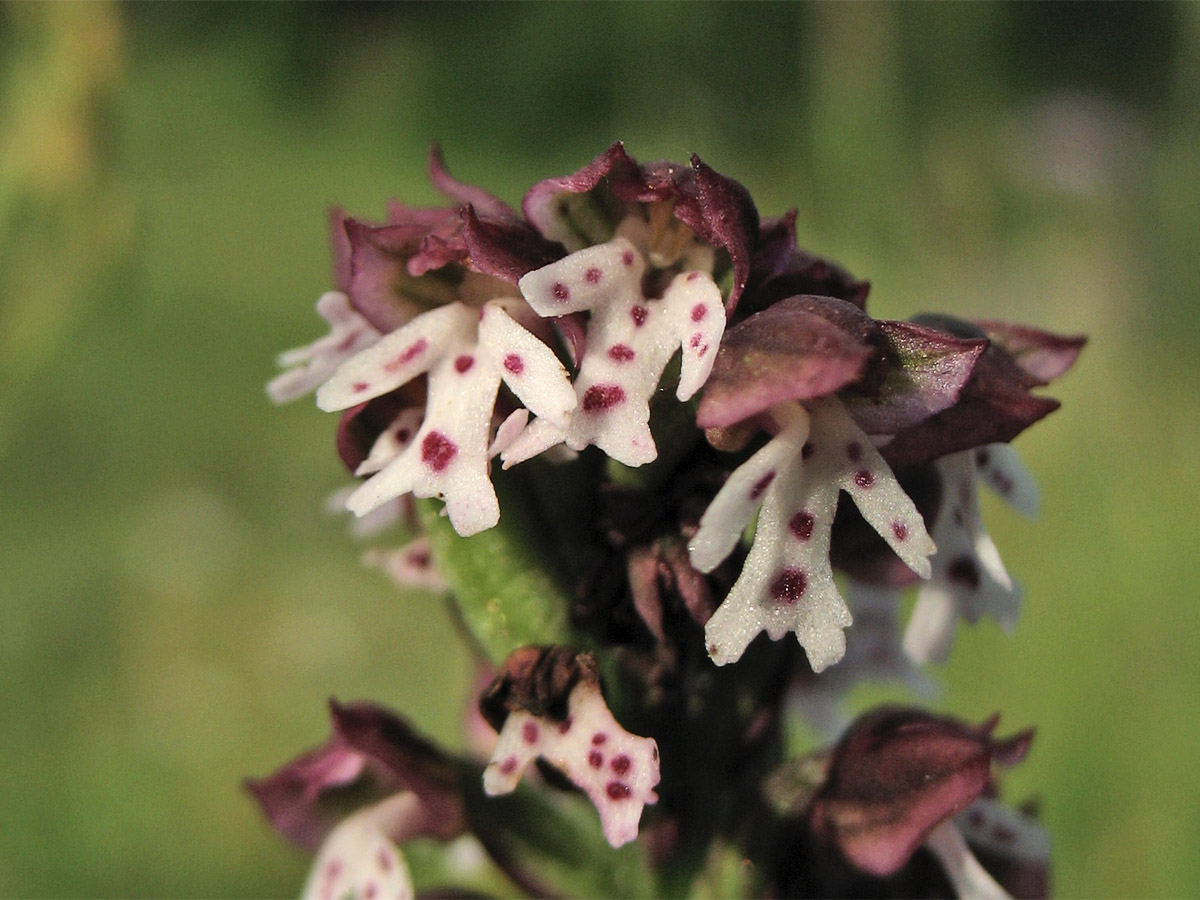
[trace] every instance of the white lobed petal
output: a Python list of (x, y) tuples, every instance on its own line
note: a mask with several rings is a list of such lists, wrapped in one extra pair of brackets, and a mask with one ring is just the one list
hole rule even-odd
[(640, 281), (645, 270), (645, 260), (628, 240), (618, 238), (610, 242), (585, 248), (540, 269), (528, 273), (519, 280), (518, 285), (527, 302), (542, 317), (554, 317), (616, 303), (627, 302), (630, 297), (642, 298)]
[(409, 870), (398, 848), (388, 834), (392, 824), (402, 823), (403, 816), (412, 815), (412, 806), (417, 802), (414, 795), (402, 793), (362, 810), (347, 818), (331, 831), (319, 850), (302, 895), (305, 900), (366, 900), (373, 897), (382, 900), (410, 900), (415, 896)]
[(655, 740), (630, 734), (614, 720), (596, 683), (579, 682), (568, 699), (568, 717), (562, 722), (536, 717), (524, 710), (509, 713), (483, 777), (485, 791), (493, 796), (512, 792), (533, 760), (541, 756), (578, 786), (598, 809), (605, 838), (616, 848), (635, 839), (643, 807), (658, 801), (654, 788), (660, 780), (658, 749)]
[(371, 347), (343, 363), (334, 374), (317, 392), (317, 404), (322, 410), (333, 411), (345, 409), (394, 390), (430, 368), (446, 351), (447, 347), (474, 338), (476, 313), (462, 303), (453, 303), (421, 314), (399, 329), (388, 334)]
[(687, 546), (693, 567), (704, 573), (710, 572), (732, 552), (757, 509), (762, 503), (767, 488), (781, 470), (789, 466), (800, 452), (808, 436), (809, 418), (800, 407), (800, 415), (732, 473), (703, 514), (697, 531)]
[(771, 442), (729, 477), (735, 488), (724, 487), (702, 518), (700, 530), (689, 549), (695, 566), (717, 564), (734, 546), (741, 527), (753, 512), (752, 495), (765, 489), (750, 552), (737, 581), (705, 628), (710, 657), (719, 665), (737, 660), (754, 637), (763, 630), (774, 640), (791, 630), (804, 648), (814, 671), (819, 672), (842, 658), (847, 644), (843, 630), (853, 620), (834, 583), (829, 555), (839, 491), (848, 491), (867, 519), (911, 568), (927, 574), (933, 545), (921, 517), (882, 458), (834, 397), (811, 403), (804, 431), (796, 425), (799, 407), (789, 403), (771, 410), (778, 423), (789, 422), (773, 442), (793, 430), (788, 453), (779, 453), (779, 466), (764, 463), (763, 452), (771, 450)]
[(330, 325), (330, 333), (309, 345), (292, 349), (280, 354), (277, 360), (278, 366), (288, 369), (267, 383), (267, 392), (271, 400), (278, 404), (295, 399), (313, 390), (332, 375), (339, 365), (359, 352), (371, 346), (380, 339), (381, 334), (353, 309), (347, 296), (340, 292), (327, 292), (317, 300), (316, 311)]
[(1032, 476), (1010, 444), (996, 443), (977, 448), (974, 452), (979, 479), (1017, 511), (1030, 518), (1037, 516), (1040, 500), (1039, 490)]
[(662, 301), (674, 326), (672, 345), (682, 347), (681, 372), (677, 389), (677, 399), (687, 401), (703, 386), (711, 372), (726, 322), (724, 307), (720, 291), (707, 272), (695, 270), (677, 275), (664, 294)]
[(578, 405), (576, 395), (567, 372), (550, 347), (512, 319), (498, 304), (489, 303), (484, 306), (478, 328), (480, 345), (492, 358), (503, 380), (529, 411), (560, 426), (566, 426), (570, 412)]
[(900, 486), (890, 468), (862, 430), (846, 412), (844, 406), (835, 398), (825, 398), (810, 405), (814, 436), (815, 460), (851, 496), (862, 515), (883, 538), (906, 565), (922, 578), (929, 578), (931, 571), (930, 556), (936, 548), (915, 505)]
[(810, 477), (798, 455), (767, 487), (752, 546), (737, 582), (705, 628), (709, 654), (718, 665), (736, 661), (759, 631), (766, 631), (773, 641), (790, 631), (795, 633), (816, 673), (843, 658), (846, 645), (844, 630), (853, 620), (833, 581), (829, 550), (838, 493), (837, 484)]
[(494, 526), (499, 518), (498, 502), (487, 473), (489, 431), (500, 375), (486, 354), (477, 353), (475, 344), (464, 341), (450, 346), (429, 373), (425, 421), (408, 448), (353, 493), (346, 506), (360, 516), (395, 497), (410, 492), (417, 497), (442, 497), (454, 528), (463, 537)]
[(958, 618), (974, 623), (986, 614), (1007, 630), (1014, 628), (1019, 612), (1021, 591), (1006, 571), (994, 543), (984, 528), (978, 498), (975, 450), (944, 456), (935, 463), (942, 481), (942, 502), (932, 529), (939, 550), (932, 559), (932, 573), (929, 581), (920, 587), (917, 601), (904, 638), (905, 651), (917, 662), (945, 662), (952, 648)]
[(971, 851), (953, 820), (947, 820), (936, 826), (926, 839), (924, 846), (938, 859), (958, 896), (964, 900), (1011, 900), (1010, 896), (982, 866)]
[[(641, 288), (646, 263), (633, 243), (621, 236), (607, 243), (589, 247), (523, 277), (518, 284), (530, 306), (543, 316), (557, 316), (589, 310), (585, 348), (573, 386), (578, 401), (565, 422), (553, 425), (562, 432), (556, 439), (577, 452), (592, 444), (616, 461), (629, 466), (640, 466), (657, 458), (657, 449), (649, 425), (649, 402), (670, 359), (678, 349), (683, 348), (682, 375), (678, 395), (683, 400), (695, 393), (708, 377), (725, 322), (720, 293), (709, 274), (698, 269), (676, 276), (662, 298), (648, 299)], [(535, 422), (503, 458), (507, 467), (553, 447), (552, 429)]]
[(369, 475), (379, 471), (412, 444), (413, 438), (421, 426), (424, 417), (422, 410), (414, 408), (406, 408), (399, 413), (392, 422), (378, 437), (372, 445), (367, 457), (355, 470), (354, 474), (358, 476)]

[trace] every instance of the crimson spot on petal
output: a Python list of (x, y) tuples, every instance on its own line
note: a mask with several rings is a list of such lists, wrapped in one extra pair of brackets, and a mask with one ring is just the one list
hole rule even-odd
[(634, 256), (631, 250), (626, 250), (622, 253), (621, 260), (624, 266), (629, 267), (633, 265), (634, 261)]
[(570, 297), (570, 292), (568, 287), (561, 282), (556, 282), (552, 287), (552, 294), (555, 299), (559, 301), (567, 301)]
[(427, 434), (422, 443), (421, 452), (421, 460), (435, 472), (441, 472), (449, 466), (459, 451), (456, 444), (443, 434), (437, 431), (432, 431)]
[(524, 723), (522, 731), (522, 736), (526, 743), (531, 745), (537, 742), (539, 735), (539, 729), (535, 722), (529, 720)]
[(591, 740), (591, 743), (596, 746), (600, 746), (607, 742), (608, 738), (607, 734), (600, 732), (595, 732)]
[(596, 750), (592, 750), (588, 753), (587, 760), (589, 765), (594, 769), (598, 769), (602, 766), (604, 758), (602, 753)]
[(869, 470), (861, 469), (854, 473), (854, 481), (857, 486), (863, 489), (868, 489), (872, 487), (874, 483), (874, 476)]
[(620, 343), (609, 348), (608, 355), (612, 360), (619, 362), (625, 362), (633, 359), (635, 355), (635, 351), (626, 344)]
[(590, 284), (594, 285), (600, 282), (602, 276), (602, 272), (599, 268), (593, 267), (586, 270), (585, 275), (585, 280)]
[(772, 470), (764, 474), (751, 488), (749, 495), (749, 499), (756, 500), (766, 489), (771, 483), (777, 474)]
[(622, 800), (627, 799), (631, 796), (632, 791), (628, 785), (613, 780), (606, 785), (606, 792), (609, 798), (613, 800)]
[(614, 384), (602, 384), (592, 386), (586, 390), (582, 399), (582, 408), (585, 413), (593, 413), (604, 412), (623, 402), (625, 398), (624, 390), (618, 385)]
[(563, 735), (567, 734), (570, 730), (573, 724), (573, 718), (569, 716), (558, 725), (558, 732)]
[(635, 327), (641, 327), (645, 322), (648, 315), (648, 308), (644, 306), (636, 305), (631, 308), (631, 314)]
[(369, 384), (366, 382), (360, 382), (353, 383), (352, 390), (357, 393), (360, 393), (367, 390), (369, 388)]
[[(702, 303), (697, 303), (692, 309), (690, 315), (692, 321), (698, 323), (703, 320), (707, 313), (707, 306)], [(699, 273), (691, 273), (695, 275)], [(689, 276), (690, 281), (691, 276)]]
[(689, 343), (689, 347), (694, 350), (700, 347), (703, 343), (703, 333), (697, 332), (690, 337)]
[(466, 372), (474, 365), (474, 356), (467, 354), (459, 355), (455, 360), (454, 365), (456, 371), (461, 374)]
[(427, 348), (429, 342), (424, 338), (420, 338), (387, 363), (385, 364), (384, 369), (389, 372), (393, 372), (410, 362)]
[(802, 542), (806, 542), (812, 537), (815, 521), (813, 514), (806, 510), (801, 510), (793, 515), (788, 522), (788, 528), (792, 535), (798, 540)]
[(628, 755), (620, 754), (612, 759), (610, 766), (615, 774), (620, 775), (626, 774), (629, 770), (632, 764)]
[(894, 538), (899, 542), (903, 542), (908, 536), (908, 526), (903, 522), (898, 520), (893, 522), (891, 528)]
[(807, 577), (805, 572), (797, 567), (786, 567), (779, 572), (772, 581), (769, 588), (772, 598), (778, 603), (790, 605), (798, 601), (805, 591), (807, 584)]
[(515, 353), (510, 353), (505, 356), (503, 363), (505, 369), (509, 372), (515, 375), (521, 374), (524, 369), (524, 364), (520, 355)]

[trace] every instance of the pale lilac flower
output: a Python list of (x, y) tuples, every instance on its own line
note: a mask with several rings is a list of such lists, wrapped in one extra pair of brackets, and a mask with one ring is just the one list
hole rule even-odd
[(919, 587), (917, 600), (904, 639), (905, 652), (917, 662), (945, 662), (952, 647), (957, 621), (960, 617), (973, 624), (986, 614), (1007, 631), (1014, 629), (1019, 610), (1021, 592), (1004, 567), (996, 547), (982, 522), (976, 483), (981, 479), (1020, 512), (1031, 516), (1036, 513), (1038, 496), (1033, 480), (1009, 444), (993, 444), (973, 450), (950, 454), (932, 463), (942, 479), (942, 500), (930, 530), (939, 550), (933, 557), (930, 579)]
[(580, 681), (569, 694), (566, 719), (558, 720), (519, 709), (508, 714), (484, 776), (485, 793), (495, 796), (513, 791), (531, 763), (541, 756), (584, 791), (599, 812), (604, 836), (614, 848), (636, 839), (643, 806), (658, 802), (654, 789), (660, 780), (657, 742), (628, 733), (614, 720), (596, 682)]
[(382, 334), (376, 329), (352, 307), (346, 294), (331, 290), (320, 297), (316, 305), (317, 313), (330, 325), (330, 333), (307, 346), (291, 349), (279, 355), (277, 364), (286, 370), (268, 383), (266, 391), (273, 402), (282, 403), (290, 401), (310, 392), (327, 379), (345, 361), (378, 341)]
[(772, 409), (771, 416), (779, 432), (731, 475), (706, 511), (688, 549), (694, 566), (704, 573), (712, 570), (732, 552), (755, 512), (761, 505), (752, 546), (739, 578), (705, 628), (709, 654), (719, 666), (738, 660), (755, 635), (764, 630), (775, 641), (791, 630), (804, 647), (813, 670), (819, 672), (841, 659), (846, 650), (844, 630), (852, 618), (834, 583), (829, 555), (833, 522), (840, 490), (848, 492), (866, 519), (905, 563), (921, 577), (928, 577), (933, 546), (920, 515), (876, 449), (836, 398), (828, 397), (808, 402), (807, 407), (787, 402)]

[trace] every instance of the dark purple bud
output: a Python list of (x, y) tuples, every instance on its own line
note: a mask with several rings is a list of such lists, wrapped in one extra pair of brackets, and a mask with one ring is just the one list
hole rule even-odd
[(993, 342), (979, 356), (969, 379), (952, 406), (914, 426), (902, 431), (881, 448), (882, 455), (894, 470), (916, 465), (948, 454), (992, 443), (1009, 442), (1028, 427), (1059, 407), (1058, 400), (1033, 395), (1029, 389), (1037, 383)]
[(963, 811), (989, 787), (992, 762), (1011, 764), (1022, 759), (1033, 737), (1030, 730), (1001, 741), (991, 737), (995, 719), (979, 727), (909, 709), (885, 708), (865, 715), (852, 726), (833, 751), (827, 777), (809, 809), (810, 826), (818, 840), (835, 848), (856, 867), (881, 878), (899, 871), (937, 825)]

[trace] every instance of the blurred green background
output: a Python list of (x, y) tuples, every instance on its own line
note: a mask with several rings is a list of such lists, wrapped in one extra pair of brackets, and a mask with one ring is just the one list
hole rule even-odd
[(329, 203), (378, 219), (389, 197), (435, 202), (423, 172), (429, 141), (441, 140), (452, 172), (515, 201), (533, 180), (574, 170), (617, 137), (639, 158), (700, 156), (748, 186), (765, 215), (798, 205), (801, 242), (873, 280), (872, 312), (900, 318), (925, 309), (1020, 320), (1093, 339), (1077, 369), (1051, 391), (1065, 407), (1016, 443), (1043, 486), (1043, 515), (1031, 524), (990, 501), (984, 511), (1009, 568), (1028, 590), (1022, 622), (1011, 639), (989, 624), (961, 633), (939, 706), (977, 720), (998, 709), (1011, 727), (1038, 724), (1034, 753), (1006, 782), (1009, 798), (1037, 797), (1054, 838), (1057, 892), (1066, 896), (1181, 896), (1200, 890), (1200, 590), (1193, 525), (1200, 507), (1200, 367), (1200, 4), (1094, 5), (114, 5), (98, 2), (0, 5), (0, 772), (0, 894), (7, 896), (279, 896), (298, 892), (308, 861), (273, 835), (238, 785), (326, 736), (325, 698), (374, 698), (404, 710), (426, 730), (455, 744), (469, 663), (455, 645), (442, 604), (430, 595), (399, 596), (380, 574), (362, 569), (345, 521), (322, 513), (324, 497), (347, 480), (332, 450), (333, 419), (304, 401), (276, 410), (262, 393), (276, 352), (324, 333), (311, 305), (330, 284), (325, 215)]

